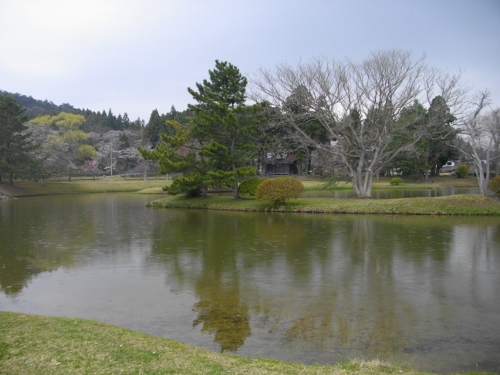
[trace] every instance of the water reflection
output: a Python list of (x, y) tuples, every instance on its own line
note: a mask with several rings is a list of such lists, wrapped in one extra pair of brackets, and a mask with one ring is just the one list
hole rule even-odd
[(384, 358), (414, 362), (420, 369), (436, 371), (461, 371), (476, 368), (495, 370), (500, 363), (500, 304), (497, 297), (500, 291), (500, 226), (496, 218), (377, 216), (349, 215), (267, 214), (145, 209), (145, 197), (126, 195), (86, 196), (22, 199), (0, 204), (0, 303), (0, 309), (52, 315), (75, 316), (100, 320), (214, 350), (254, 357), (267, 357), (306, 363), (333, 363), (345, 357)]

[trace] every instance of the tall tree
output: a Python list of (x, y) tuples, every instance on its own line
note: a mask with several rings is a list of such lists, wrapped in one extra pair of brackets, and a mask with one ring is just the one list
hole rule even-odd
[[(328, 60), (317, 60), (307, 64), (301, 64), (295, 69), (286, 65), (279, 66), (275, 71), (261, 70), (255, 80), (256, 94), (253, 99), (257, 102), (267, 101), (280, 110), (283, 115), (282, 123), (286, 124), (289, 133), (306, 146), (314, 147), (331, 156), (332, 166), (345, 172), (352, 176), (353, 187), (358, 197), (370, 197), (373, 177), (377, 175), (402, 152), (413, 150), (424, 135), (439, 134), (437, 122), (432, 116), (423, 122), (418, 112), (401, 120), (403, 111), (415, 101), (428, 102), (438, 94), (452, 107), (456, 108), (463, 102), (466, 91), (459, 86), (459, 77), (441, 73), (426, 66), (423, 59), (414, 60), (408, 52), (396, 50), (376, 52), (360, 63)], [(322, 126), (330, 141), (323, 143), (303, 127), (303, 115), (296, 116), (283, 110), (286, 100), (299, 86), (304, 86), (309, 94), (305, 99), (306, 108)], [(351, 116), (354, 110), (359, 114), (359, 120)], [(396, 139), (399, 143), (399, 147), (393, 147)]]
[[(313, 112), (309, 111), (307, 104), (311, 99), (311, 95), (305, 86), (301, 85), (291, 92), (290, 96), (286, 98), (284, 105), (284, 109), (291, 117), (295, 119), (296, 125), (302, 129), (306, 134), (317, 142), (323, 144), (329, 141), (327, 131), (315, 117)], [(292, 139), (289, 138), (286, 147), (288, 152), (293, 152), (297, 160), (301, 160), (307, 157), (308, 162), (307, 172), (312, 171), (311, 160), (312, 153), (318, 148), (312, 144), (305, 145), (300, 139)], [(285, 124), (287, 129), (291, 125)], [(290, 134), (294, 134), (294, 132), (287, 132)]]
[(7, 94), (0, 95), (0, 181), (3, 174), (7, 175), (9, 179), (9, 184), (13, 184), (14, 175), (32, 174), (38, 166), (38, 162), (32, 157), (31, 152), (39, 146), (30, 141), (30, 133), (26, 131), (28, 128), (24, 123), (26, 118), (24, 109), (19, 105), (13, 97)]
[(498, 112), (493, 111), (489, 114), (485, 116), (480, 115), (488, 106), (490, 93), (486, 91), (480, 92), (470, 104), (470, 111), (468, 116), (459, 124), (460, 134), (465, 140), (468, 147), (461, 147), (460, 150), (465, 156), (473, 161), (474, 171), (477, 177), (480, 194), (486, 194), (491, 171), (490, 170), (492, 162), (499, 157), (500, 145), (500, 122), (498, 118)]
[(431, 135), (424, 137), (427, 147), (427, 163), (431, 168), (431, 175), (437, 175), (441, 167), (445, 164), (447, 160), (451, 160), (457, 158), (458, 154), (456, 150), (453, 146), (453, 142), (456, 138), (457, 134), (456, 130), (451, 126), (457, 119), (452, 113), (444, 98), (441, 96), (436, 96), (432, 101), (428, 111), (428, 117), (432, 119), (436, 122), (436, 131), (439, 136)]
[(144, 137), (150, 142), (151, 148), (155, 148), (162, 140), (161, 135), (164, 134), (173, 134), (173, 130), (166, 122), (165, 116), (160, 115), (157, 109), (152, 111), (152, 112), (148, 123), (144, 129)]
[(199, 149), (197, 141), (192, 138), (189, 127), (183, 125), (175, 121), (168, 121), (170, 126), (174, 129), (174, 134), (162, 134), (162, 141), (154, 150), (148, 150), (141, 148), (138, 149), (145, 160), (157, 160), (159, 164), (159, 174), (166, 174), (181, 173), (182, 175), (174, 178), (171, 186), (162, 188), (168, 193), (173, 195), (185, 192), (187, 196), (207, 196), (207, 189), (210, 184), (210, 178), (208, 174), (209, 167), (204, 156), (199, 154)]
[(188, 92), (192, 95), (197, 104), (189, 104), (188, 108), (194, 112), (192, 123), (192, 135), (200, 143), (200, 155), (208, 159), (212, 165), (213, 184), (219, 184), (223, 186), (232, 186), (234, 199), (239, 198), (238, 191), (238, 180), (250, 174), (255, 173), (255, 168), (249, 167), (249, 162), (256, 152), (253, 136), (257, 123), (254, 113), (258, 110), (258, 106), (245, 106), (247, 80), (233, 64), (216, 60), (215, 70), (209, 70), (209, 80), (205, 80), (201, 83), (196, 83), (196, 89), (188, 88)]

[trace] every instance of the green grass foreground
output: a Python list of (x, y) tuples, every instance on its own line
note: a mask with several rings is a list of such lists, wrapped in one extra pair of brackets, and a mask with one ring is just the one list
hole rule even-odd
[(314, 198), (303, 198), (289, 201), (286, 205), (278, 208), (272, 207), (269, 202), (250, 199), (235, 200), (231, 197), (222, 196), (216, 197), (190, 199), (178, 196), (156, 200), (148, 204), (149, 207), (160, 208), (188, 208), (218, 210), (247, 211), (252, 212), (284, 212), (307, 213), (378, 214), (431, 215), (487, 215), (500, 216), (500, 199), (479, 195), (455, 195), (454, 196), (387, 199), (354, 199)]
[(422, 375), (426, 374), (407, 367), (379, 361), (350, 361), (331, 366), (325, 365), (306, 365), (259, 359), (250, 359), (232, 355), (220, 354), (197, 348), (167, 339), (156, 337), (101, 323), (80, 319), (45, 317), (6, 312), (0, 312), (0, 374), (28, 374), (183, 374), (354, 374), (358, 375), (379, 374), (405, 374)]

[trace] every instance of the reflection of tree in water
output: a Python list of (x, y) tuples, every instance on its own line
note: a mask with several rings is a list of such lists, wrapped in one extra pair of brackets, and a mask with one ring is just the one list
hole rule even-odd
[[(382, 216), (265, 215), (195, 212), (185, 212), (185, 222), (161, 228), (164, 236), (152, 254), (161, 256), (169, 270), (169, 284), (194, 290), (198, 299), (193, 308), (197, 315), (192, 326), (201, 326), (201, 331), (212, 335), (223, 351), (236, 351), (252, 333), (257, 341), (263, 337), (287, 347), (307, 351), (369, 357), (400, 358), (401, 353), (409, 353), (429, 338), (437, 340), (443, 337), (442, 321), (447, 320), (449, 326), (459, 325), (460, 319), (450, 313), (452, 305), (439, 297), (451, 292), (441, 276), (449, 261), (454, 225), (467, 219)], [(187, 233), (189, 227), (197, 229)], [(439, 293), (428, 292), (440, 289)]]
[[(74, 251), (66, 246), (63, 250), (55, 246), (63, 235), (58, 220), (63, 224), (68, 223), (59, 219), (60, 212), (56, 206), (50, 210), (44, 209), (43, 200), (32, 200), (24, 201), (20, 200), (2, 207), (2, 214), (0, 218), (0, 244), (4, 244), (0, 249), (0, 289), (7, 295), (15, 295), (21, 292), (28, 284), (31, 279), (44, 272), (52, 272), (63, 266), (73, 266)], [(29, 209), (25, 209), (24, 205), (29, 205)], [(69, 239), (63, 239), (67, 243)]]
[[(297, 309), (293, 314), (269, 301), (275, 307), (268, 314), (271, 318), (266, 325), (288, 345), (313, 350), (354, 350), (359, 350), (361, 355), (390, 357), (410, 348), (413, 340), (429, 334), (414, 331), (419, 322), (419, 317), (415, 310), (417, 301), (411, 299), (400, 289), (412, 284), (412, 279), (401, 273), (400, 264), (409, 258), (417, 273), (420, 265), (425, 266), (426, 259), (433, 258), (440, 260), (448, 254), (451, 237), (449, 224), (436, 228), (412, 219), (406, 222), (406, 218), (393, 218), (356, 217), (344, 216), (342, 223), (337, 222), (331, 239), (329, 256), (316, 259), (309, 254), (308, 270), (313, 273), (317, 283), (311, 284), (310, 288), (319, 285), (317, 290), (302, 303), (289, 309)], [(295, 291), (291, 290), (288, 299), (293, 300)]]
[(246, 262), (248, 247), (243, 245), (254, 238), (254, 221), (251, 215), (210, 213), (182, 211), (182, 215), (176, 215), (176, 225), (166, 225), (158, 229), (159, 239), (154, 245), (154, 256), (160, 255), (171, 272), (168, 283), (175, 289), (189, 288), (193, 289), (198, 299), (192, 309), (198, 314), (193, 323), (193, 327), (201, 326), (201, 332), (214, 335), (214, 339), (221, 347), (221, 352), (237, 350), (251, 334), (250, 323), (250, 308), (242, 301), (240, 287), (240, 267)]
[(193, 310), (199, 313), (197, 318), (193, 323), (193, 328), (202, 323), (201, 331), (207, 333), (214, 334), (214, 341), (220, 344), (222, 353), (228, 351), (234, 352), (244, 344), (245, 339), (251, 336), (251, 330), (249, 322), (249, 311), (248, 307), (241, 303), (238, 288), (215, 288), (212, 286), (198, 285), (197, 289), (197, 293), (200, 299), (194, 306)]
[(120, 199), (126, 199), (126, 197), (117, 198), (110, 196), (105, 199), (97, 195), (83, 195), (81, 196), (61, 196), (54, 198), (21, 199), (15, 202), (11, 202), (1, 207), (0, 226), (0, 245), (0, 289), (8, 295), (18, 294), (38, 275), (45, 272), (53, 272), (62, 267), (66, 268), (81, 267), (85, 260), (95, 261), (93, 254), (99, 253), (122, 252), (121, 247), (112, 247), (106, 239), (111, 238), (123, 245), (134, 242), (132, 235), (139, 224), (133, 220), (119, 220), (123, 216), (129, 216), (133, 209), (130, 205), (122, 205)]
[[(371, 358), (379, 356), (388, 357), (396, 355), (409, 347), (410, 343), (408, 332), (416, 324), (416, 317), (410, 306), (396, 296), (394, 281), (391, 277), (370, 277), (370, 294), (366, 293), (361, 300), (352, 283), (324, 284), (316, 297), (312, 297), (308, 308), (304, 306), (300, 307), (290, 321), (279, 317), (281, 322), (275, 331), (287, 345), (307, 350), (315, 350), (328, 351), (333, 349), (338, 352), (346, 351), (350, 353), (356, 351), (355, 356), (367, 356)], [(370, 274), (374, 270), (365, 270)], [(276, 310), (272, 315), (276, 316)]]

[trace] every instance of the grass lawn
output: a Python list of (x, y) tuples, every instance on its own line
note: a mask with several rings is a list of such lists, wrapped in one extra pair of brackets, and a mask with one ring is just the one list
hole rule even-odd
[[(429, 181), (423, 182), (424, 181), (405, 180), (401, 185), (391, 185), (389, 181), (390, 181), (392, 177), (381, 177), (379, 180), (373, 179), (372, 189), (432, 189), (454, 187), (477, 187), (477, 179), (474, 177), (469, 177), (461, 179), (450, 176), (438, 176), (436, 177), (429, 178)], [(323, 188), (324, 180), (316, 178), (307, 179), (301, 180), (306, 190), (318, 190)], [(337, 186), (338, 190), (352, 189), (352, 184), (350, 183), (340, 182)]]
[(82, 193), (96, 193), (119, 192), (143, 192), (151, 194), (164, 193), (161, 187), (171, 183), (171, 181), (164, 178), (149, 178), (145, 181), (142, 179), (128, 179), (117, 176), (115, 177), (108, 177), (97, 180), (78, 178), (73, 178), (72, 181), (62, 180), (50, 180), (43, 186), (38, 182), (29, 180), (15, 181), (13, 186), (9, 185), (4, 181), (0, 186), (0, 190), (9, 195), (15, 197), (46, 195), (75, 194)]
[(181, 196), (163, 198), (150, 203), (149, 207), (160, 208), (188, 208), (258, 212), (283, 212), (308, 213), (379, 214), (430, 215), (487, 215), (500, 216), (500, 202), (499, 198), (477, 195), (453, 195), (455, 196), (393, 199), (344, 199), (322, 198), (302, 198), (290, 201), (284, 206), (278, 208), (271, 206), (270, 202), (251, 199), (245, 199), (235, 200), (228, 196), (188, 199)]
[(92, 321), (79, 319), (44, 317), (7, 312), (0, 312), (0, 373), (5, 375), (38, 374), (90, 374), (94, 375), (105, 374), (281, 374), (354, 374), (358, 375), (381, 374), (402, 374), (425, 375), (406, 366), (378, 361), (355, 361), (344, 362), (334, 366), (320, 365), (304, 365), (261, 359), (250, 359), (237, 356), (216, 353), (186, 345), (172, 340), (156, 337), (109, 325)]

